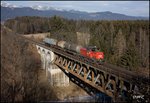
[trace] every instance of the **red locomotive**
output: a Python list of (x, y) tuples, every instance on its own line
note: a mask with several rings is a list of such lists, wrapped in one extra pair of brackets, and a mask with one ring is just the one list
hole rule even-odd
[(80, 49), (80, 54), (83, 55), (87, 56), (88, 57), (93, 58), (97, 60), (102, 61), (104, 60), (104, 56), (103, 52), (100, 52), (100, 49), (95, 46), (88, 46), (90, 47)]

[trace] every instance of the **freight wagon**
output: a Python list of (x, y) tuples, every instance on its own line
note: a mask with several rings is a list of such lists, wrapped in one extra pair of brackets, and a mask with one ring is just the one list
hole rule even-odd
[(85, 57), (90, 57), (88, 58), (94, 59), (100, 61), (104, 61), (104, 56), (103, 52), (99, 51), (101, 50), (95, 46), (90, 46), (86, 48), (82, 47), (84, 46), (73, 44), (68, 43), (65, 41), (59, 41), (55, 39), (50, 38), (46, 38), (42, 41), (44, 41), (46, 45), (58, 46), (58, 47), (62, 48), (67, 51), (68, 50), (74, 52), (71, 54), (75, 55), (78, 54)]

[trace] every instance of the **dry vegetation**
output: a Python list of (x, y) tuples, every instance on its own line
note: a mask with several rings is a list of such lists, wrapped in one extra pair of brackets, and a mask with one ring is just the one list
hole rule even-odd
[(87, 93), (76, 85), (72, 83), (71, 84), (70, 86), (56, 87), (51, 87), (47, 80), (45, 73), (45, 72), (41, 67), (41, 63), (40, 56), (37, 52), (35, 45), (28, 42), (16, 36), (14, 32), (13, 32), (7, 28), (1, 25), (2, 29), (1, 30), (2, 44), (1, 42), (2, 50), (2, 57), (1, 77), (1, 102), (8, 101), (6, 102), (22, 101), (26, 102), (27, 101), (52, 101), (63, 100), (64, 98), (81, 96), (86, 95), (87, 95)]
[(51, 88), (47, 88), (48, 86), (48, 84), (43, 84), (45, 85), (40, 84), (38, 78), (38, 69), (40, 69), (40, 55), (35, 52), (36, 50), (35, 46), (14, 35), (16, 34), (8, 30), (2, 26), (1, 34), (2, 38), (2, 45), (1, 43), (2, 49), (2, 59), (1, 78), (1, 101), (13, 102), (16, 101), (33, 101), (52, 100), (57, 100), (57, 96), (54, 94), (52, 89)]
[[(52, 86), (50, 87), (54, 90), (54, 94), (56, 94), (58, 98), (58, 100), (64, 100), (66, 98), (74, 97), (78, 97), (88, 95), (85, 91), (75, 84), (70, 81), (70, 85), (68, 86)], [(47, 80), (45, 71), (41, 69), (39, 69), (39, 82), (42, 84), (47, 84)]]
[(50, 33), (39, 33), (35, 34), (24, 34), (24, 36), (30, 38), (34, 38), (34, 39), (42, 41), (45, 37), (50, 36)]

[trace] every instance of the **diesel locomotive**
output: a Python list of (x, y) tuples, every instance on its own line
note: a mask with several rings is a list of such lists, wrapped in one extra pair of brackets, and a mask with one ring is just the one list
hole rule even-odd
[(104, 61), (104, 53), (100, 51), (100, 49), (95, 46), (90, 46), (86, 48), (82, 47), (84, 46), (69, 43), (65, 41), (59, 41), (55, 39), (49, 38), (46, 37), (43, 41), (44, 41), (46, 45), (59, 46), (57, 47), (63, 48), (63, 49), (68, 51), (68, 50), (72, 52), (73, 54), (74, 55), (79, 54), (81, 56), (88, 57), (95, 60), (100, 61)]

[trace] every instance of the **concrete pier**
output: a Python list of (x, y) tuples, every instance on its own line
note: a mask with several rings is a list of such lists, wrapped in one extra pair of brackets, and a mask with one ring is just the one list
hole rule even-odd
[(52, 62), (54, 58), (54, 54), (53, 52), (49, 50), (39, 46), (40, 45), (36, 45), (38, 52), (41, 56), (41, 65), (42, 69), (44, 69), (46, 73), (46, 76), (48, 80), (52, 86), (65, 86), (69, 85), (69, 79), (65, 74), (59, 67), (52, 63)]

